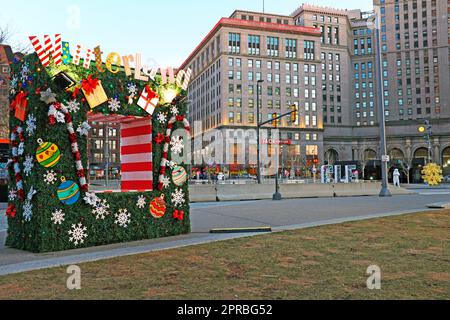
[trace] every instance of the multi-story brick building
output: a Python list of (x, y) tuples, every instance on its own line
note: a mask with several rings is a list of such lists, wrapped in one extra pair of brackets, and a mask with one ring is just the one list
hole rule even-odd
[[(304, 4), (288, 16), (284, 16), (242, 11), (235, 11), (230, 18), (221, 20), (181, 66), (192, 67), (194, 74), (189, 90), (191, 121), (203, 121), (203, 130), (256, 127), (255, 107), (257, 80), (263, 80), (261, 95), (261, 119), (270, 118), (274, 112), (284, 112), (290, 104), (298, 104), (301, 112), (297, 123), (282, 122), (280, 128), (285, 138), (293, 137), (297, 159), (305, 159), (312, 146), (317, 149), (320, 162), (359, 161), (367, 176), (373, 171), (364, 167), (377, 168), (380, 159), (377, 106), (379, 98), (384, 105), (387, 124), (388, 149), (392, 159), (392, 167), (401, 166), (415, 180), (420, 179), (420, 169), (428, 156), (427, 143), (418, 128), (426, 119), (431, 120), (434, 133), (432, 145), (433, 160), (444, 165), (450, 160), (450, 96), (446, 89), (450, 88), (449, 71), (449, 0), (415, 1), (373, 0), (381, 21), (380, 36), (382, 90), (379, 97), (374, 11), (366, 13), (359, 10), (343, 10)], [(290, 158), (287, 150), (281, 155), (282, 159)], [(314, 56), (311, 61), (309, 47), (313, 47)], [(291, 161), (293, 166), (302, 165), (300, 161)]]

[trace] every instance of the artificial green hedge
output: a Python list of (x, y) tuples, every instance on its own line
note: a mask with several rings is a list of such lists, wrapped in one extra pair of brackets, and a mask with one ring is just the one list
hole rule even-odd
[[(37, 128), (35, 134), (30, 137), (25, 132), (25, 152), (20, 158), (25, 196), (32, 186), (37, 192), (32, 201), (33, 215), (29, 222), (23, 218), (23, 202), (18, 199), (9, 202), (18, 209), (14, 218), (8, 217), (8, 234), (6, 245), (15, 248), (35, 252), (49, 252), (177, 235), (190, 232), (189, 208), (189, 197), (187, 183), (181, 188), (186, 196), (186, 203), (175, 208), (171, 201), (171, 194), (177, 189), (173, 183), (162, 192), (157, 191), (157, 185), (163, 145), (153, 142), (154, 191), (143, 193), (114, 193), (97, 195), (101, 199), (106, 199), (109, 205), (111, 214), (103, 220), (97, 220), (92, 213), (92, 208), (83, 201), (86, 192), (81, 192), (81, 197), (75, 205), (67, 206), (61, 203), (56, 195), (60, 181), (51, 186), (44, 182), (44, 174), (49, 171), (37, 163), (35, 156), (36, 150), (39, 146), (37, 139), (57, 144), (62, 154), (60, 162), (52, 169), (60, 176), (78, 183), (78, 179), (67, 130), (65, 124), (49, 125), (48, 116), (49, 106), (40, 100), (40, 92), (50, 89), (57, 94), (57, 102), (66, 103), (72, 99), (72, 93), (58, 90), (51, 77), (54, 72), (44, 69), (36, 54), (25, 56), (21, 61), (16, 60), (11, 64), (12, 78), (20, 79), (11, 96), (11, 102), (19, 91), (28, 92), (28, 102), (27, 115), (35, 115)], [(90, 75), (101, 80), (108, 98), (119, 98), (122, 107), (116, 114), (135, 116), (149, 116), (136, 103), (136, 99), (132, 105), (128, 104), (127, 84), (134, 83), (138, 88), (137, 99), (144, 88), (146, 84), (126, 76), (124, 72), (113, 74), (109, 72), (99, 73), (94, 65), (85, 70), (82, 66), (66, 65), (60, 68), (80, 79), (85, 79)], [(150, 201), (164, 194), (167, 206), (166, 215), (160, 219), (154, 219), (150, 213)], [(87, 119), (87, 113), (90, 109), (82, 94), (78, 94), (76, 99), (81, 105), (81, 110), (75, 113), (71, 113), (75, 129)], [(87, 228), (87, 237), (83, 244), (76, 245), (69, 241), (71, 227), (80, 223)], [(127, 209), (131, 216), (131, 221), (127, 228), (122, 227), (115, 223), (115, 215), (121, 209)], [(83, 166), (87, 171), (87, 138), (77, 134), (79, 147), (82, 157)], [(23, 164), (27, 155), (34, 157), (34, 168), (28, 177), (23, 172)], [(55, 225), (51, 219), (53, 211), (60, 209), (65, 213), (65, 221), (60, 225)], [(153, 136), (166, 132), (167, 123), (161, 124), (157, 121), (153, 121)], [(162, 105), (153, 113), (154, 120), (161, 111), (171, 118), (171, 105)], [(26, 124), (15, 118), (12, 111), (10, 118), (10, 129), (20, 126), (26, 129)], [(186, 115), (187, 106), (179, 96), (176, 101), (180, 115)], [(10, 166), (10, 190), (17, 190), (13, 166)], [(182, 210), (186, 213), (183, 221), (175, 220), (172, 215), (175, 209)], [(136, 205), (139, 195), (145, 195), (146, 207), (140, 210)], [(96, 113), (111, 114), (107, 103), (95, 109)], [(29, 65), (29, 72), (24, 79), (21, 73), (23, 64)], [(158, 81), (149, 83), (153, 89), (158, 90)], [(182, 123), (175, 123), (174, 129), (183, 127)], [(171, 177), (171, 169), (167, 167), (166, 176)], [(182, 91), (181, 98), (186, 95)]]

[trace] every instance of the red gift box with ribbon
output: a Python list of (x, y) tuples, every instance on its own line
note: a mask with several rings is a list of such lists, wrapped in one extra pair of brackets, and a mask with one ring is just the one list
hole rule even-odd
[(28, 104), (28, 100), (27, 99), (28, 93), (22, 91), (17, 94), (17, 95), (10, 105), (11, 110), (15, 111), (15, 117), (19, 120), (23, 122), (25, 121), (26, 117), (26, 112)]
[(148, 113), (153, 116), (154, 111), (157, 106), (159, 102), (159, 95), (154, 91), (147, 85), (144, 89), (138, 101), (138, 105)]
[(102, 104), (108, 101), (108, 98), (101, 83), (98, 79), (94, 78), (90, 75), (87, 79), (83, 80), (81, 86), (82, 90), (91, 109), (93, 109)]

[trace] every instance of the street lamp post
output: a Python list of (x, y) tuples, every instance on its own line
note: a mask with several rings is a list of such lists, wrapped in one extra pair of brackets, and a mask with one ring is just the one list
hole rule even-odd
[(380, 27), (379, 14), (377, 13), (375, 14), (376, 26), (375, 24), (376, 41), (377, 71), (378, 75), (377, 80), (378, 78), (378, 106), (380, 134), (380, 149), (382, 156), (382, 163), (381, 167), (382, 175), (382, 188), (380, 193), (380, 197), (391, 197), (392, 195), (388, 187), (388, 161), (387, 157), (386, 134), (386, 124), (384, 104), (385, 102), (383, 92), (382, 67), (382, 63), (380, 31)]
[(260, 149), (260, 126), (261, 128), (260, 122), (261, 122), (259, 118), (260, 112), (260, 84), (264, 82), (264, 80), (258, 80), (257, 83), (257, 114), (256, 118), (257, 124), (257, 184), (261, 184), (261, 170)]

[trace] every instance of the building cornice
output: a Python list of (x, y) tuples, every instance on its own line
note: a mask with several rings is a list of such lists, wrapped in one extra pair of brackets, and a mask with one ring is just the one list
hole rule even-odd
[(182, 64), (179, 69), (185, 69), (189, 63), (201, 50), (205, 45), (221, 28), (226, 27), (253, 30), (285, 33), (290, 34), (300, 34), (320, 37), (321, 34), (320, 29), (309, 27), (263, 22), (255, 21), (251, 21), (238, 19), (228, 18), (222, 18), (213, 28)]

